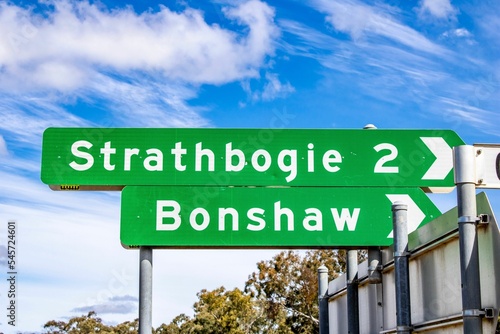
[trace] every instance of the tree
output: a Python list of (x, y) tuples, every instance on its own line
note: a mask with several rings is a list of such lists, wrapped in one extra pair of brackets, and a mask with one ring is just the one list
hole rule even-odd
[(281, 252), (270, 260), (257, 263), (257, 271), (251, 274), (246, 283), (244, 291), (237, 289), (227, 291), (222, 287), (211, 291), (203, 290), (197, 294), (199, 300), (194, 305), (195, 314), (192, 318), (182, 315), (161, 328), (161, 334), (217, 334), (221, 333), (244, 334), (278, 334), (313, 333), (318, 331), (318, 293), (317, 270), (321, 265), (325, 265), (329, 269), (330, 279), (336, 278), (340, 272), (345, 272), (345, 251), (324, 250), (306, 251), (302, 256), (299, 252), (287, 251)]
[(203, 290), (197, 294), (199, 300), (194, 305), (195, 316), (191, 319), (183, 315), (176, 318), (168, 325), (162, 326), (157, 333), (180, 334), (241, 334), (260, 333), (259, 329), (259, 325), (262, 320), (261, 314), (249, 295), (247, 295), (237, 288), (236, 289), (227, 291), (223, 286), (212, 291)]
[(128, 321), (122, 323), (112, 328), (113, 332), (113, 333), (120, 334), (134, 334), (138, 333), (139, 323), (138, 318), (133, 321), (132, 322)]
[[(336, 278), (340, 273), (345, 272), (345, 251), (327, 250), (316, 250), (303, 253), (291, 251), (282, 251), (271, 259), (257, 263), (257, 270), (249, 276), (243, 291), (239, 289), (227, 290), (223, 287), (210, 291), (204, 289), (197, 294), (198, 300), (193, 306), (194, 312), (193, 318), (181, 313), (167, 325), (163, 324), (152, 332), (156, 334), (277, 334), (318, 333), (318, 291), (317, 270), (323, 264), (329, 269), (329, 279)], [(134, 334), (138, 332), (138, 320), (128, 321), (113, 327), (104, 325), (94, 312), (89, 312), (86, 316), (74, 317), (67, 322), (59, 321), (48, 321), (44, 327), (48, 334), (102, 333), (107, 334)], [(364, 258), (366, 253), (361, 251), (360, 260)]]
[(47, 330), (47, 334), (76, 334), (85, 333), (92, 334), (97, 333), (108, 334), (115, 333), (111, 327), (107, 326), (102, 323), (102, 319), (98, 318), (94, 311), (90, 311), (86, 316), (82, 316), (71, 318), (67, 323), (63, 321), (55, 321), (53, 320), (46, 323), (43, 327)]
[(268, 261), (262, 261), (257, 264), (257, 271), (250, 275), (245, 286), (245, 291), (264, 304), (265, 316), (268, 320), (267, 333), (311, 333), (318, 332), (318, 293), (317, 270), (321, 265), (325, 265), (329, 270), (329, 279), (337, 278), (338, 274), (345, 271), (345, 251), (327, 250), (317, 250), (313, 251), (307, 251), (302, 258), (297, 252), (289, 251), (283, 251)]
[(184, 314), (179, 314), (181, 315), (176, 316), (169, 325), (163, 324), (156, 330), (155, 334), (185, 334), (194, 333), (193, 330), (194, 324), (191, 318)]

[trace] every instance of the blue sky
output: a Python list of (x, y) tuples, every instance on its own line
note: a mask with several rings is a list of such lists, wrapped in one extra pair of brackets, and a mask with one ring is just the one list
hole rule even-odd
[[(3, 227), (10, 218), (18, 221), (19, 255), (19, 330), (38, 331), (46, 321), (79, 315), (94, 307), (105, 321), (113, 323), (136, 318), (138, 252), (124, 249), (119, 244), (119, 193), (53, 193), (40, 180), (41, 135), (46, 127), (213, 127), (360, 128), (371, 122), (379, 128), (452, 129), (468, 143), (499, 143), (500, 83), (500, 4), (496, 1), (461, 1), (439, 0), (405, 1), (310, 0), (306, 1), (195, 1), (125, 3), (117, 1), (83, 2), (46, 0), (42, 2), (24, 1), (5, 1), (0, 4), (0, 218)], [(190, 314), (197, 292), (203, 288), (241, 287), (258, 260), (270, 258), (275, 251), (212, 251), (155, 251), (155, 299), (153, 321), (156, 326), (182, 312)], [(455, 205), (454, 193), (431, 197), (443, 211)], [(0, 303), (5, 303), (6, 286), (2, 279)], [(2, 244), (6, 239), (6, 227), (0, 228)], [(0, 318), (1, 328), (7, 333), (6, 318)], [(495, 204), (495, 191), (488, 191)]]

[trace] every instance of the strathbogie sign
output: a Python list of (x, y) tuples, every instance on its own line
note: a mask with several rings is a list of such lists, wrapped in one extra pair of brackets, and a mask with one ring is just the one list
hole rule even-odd
[(179, 248), (309, 248), (349, 246), (384, 246), (392, 244), (392, 223), (391, 202), (402, 201), (408, 204), (409, 232), (439, 216), (440, 212), (420, 188), (390, 188), (262, 187), (248, 187), (126, 186), (122, 193), (120, 240), (125, 247), (145, 246)]
[(372, 186), (395, 187), (453, 187), (452, 158), (452, 147), (464, 144), (457, 134), (448, 130), (366, 130), (292, 129), (186, 129), (136, 128), (50, 128), (44, 131), (42, 157), (42, 181), (56, 189), (118, 189), (127, 185), (294, 186), (326, 186), (365, 187)]

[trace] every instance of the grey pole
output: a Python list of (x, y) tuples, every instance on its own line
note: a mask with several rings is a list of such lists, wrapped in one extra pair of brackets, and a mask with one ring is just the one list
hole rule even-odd
[(408, 206), (401, 202), (395, 202), (392, 206), (393, 218), (394, 246), (395, 285), (396, 299), (396, 306), (397, 334), (408, 334), (412, 333), (411, 320), (410, 288), (409, 279), (409, 261), (408, 244), (407, 221), (407, 214)]
[(140, 247), (139, 285), (139, 334), (152, 334), (152, 257), (153, 251), (151, 247)]
[(346, 286), (347, 293), (347, 304), (348, 326), (348, 334), (359, 334), (359, 311), (358, 288), (358, 250), (347, 250), (347, 288)]
[(377, 284), (382, 283), (382, 256), (381, 251), (379, 247), (368, 247), (368, 281), (372, 284)]
[(481, 291), (480, 286), (479, 258), (478, 249), (477, 226), (478, 221), (477, 216), (475, 182), (475, 154), (474, 147), (469, 145), (454, 147), (454, 159), (455, 181), (457, 188), (457, 200), (460, 254), (462, 297), (463, 323), (463, 332), (466, 334), (478, 334), (482, 333)]
[(329, 325), (328, 302), (328, 270), (326, 266), (323, 265), (318, 268), (318, 292), (319, 314), (319, 334), (329, 334)]

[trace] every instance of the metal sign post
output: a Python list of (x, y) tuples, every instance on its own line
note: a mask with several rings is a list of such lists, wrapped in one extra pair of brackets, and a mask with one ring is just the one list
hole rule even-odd
[(477, 228), (478, 219), (476, 210), (475, 179), (475, 150), (473, 146), (467, 145), (463, 145), (454, 148), (454, 160), (455, 182), (457, 186), (457, 201), (459, 233), (461, 275), (462, 289), (463, 325), (464, 334), (482, 334), (482, 320), (480, 279), (479, 262)]
[(358, 287), (358, 250), (347, 250), (347, 266), (346, 270), (347, 278), (347, 305), (348, 327), (348, 334), (359, 334), (359, 310)]
[(323, 265), (318, 268), (318, 300), (319, 306), (319, 334), (329, 334), (329, 324), (328, 301), (328, 270), (326, 266)]
[(152, 330), (152, 261), (153, 249), (150, 247), (140, 247), (139, 288), (139, 334), (151, 334)]
[(408, 206), (401, 202), (397, 202), (392, 205), (394, 232), (394, 257), (395, 277), (397, 321), (397, 334), (408, 334), (412, 333), (411, 320), (410, 288), (409, 279), (409, 264), (408, 241), (407, 222), (408, 210)]

